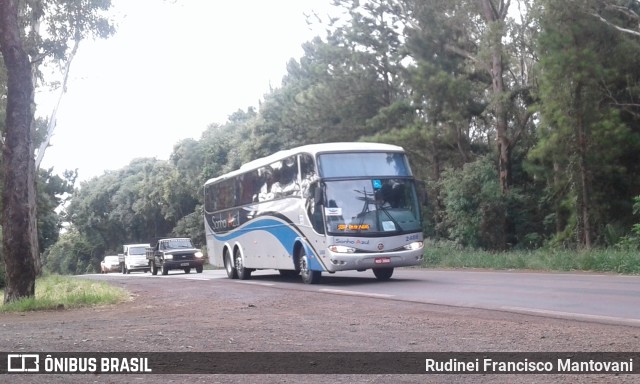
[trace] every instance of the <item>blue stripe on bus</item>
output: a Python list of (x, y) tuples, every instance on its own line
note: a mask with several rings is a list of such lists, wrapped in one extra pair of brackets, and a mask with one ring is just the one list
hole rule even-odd
[[(229, 241), (237, 238), (241, 236), (246, 232), (258, 230), (267, 232), (274, 236), (282, 245), (286, 249), (290, 249), (296, 240), (301, 239), (300, 234), (291, 228), (289, 224), (274, 219), (266, 218), (257, 218), (244, 225), (233, 230), (233, 232), (225, 235), (218, 235), (213, 232), (213, 236), (219, 241)], [(317, 256), (311, 247), (303, 241), (302, 243), (309, 258), (308, 262), (311, 270), (325, 271)]]

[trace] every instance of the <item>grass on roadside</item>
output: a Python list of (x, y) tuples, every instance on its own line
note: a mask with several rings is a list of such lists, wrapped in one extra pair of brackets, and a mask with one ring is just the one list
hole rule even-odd
[[(126, 300), (129, 296), (126, 290), (108, 285), (107, 283), (76, 278), (71, 276), (50, 275), (36, 279), (36, 288), (35, 297), (20, 300), (7, 304), (0, 304), (0, 312), (23, 312), (27, 311), (76, 308), (81, 307), (94, 306), (118, 303)], [(0, 291), (0, 293), (4, 298), (4, 291)]]
[(588, 251), (581, 251), (542, 249), (526, 251), (492, 252), (459, 248), (449, 244), (425, 243), (425, 267), (464, 268), (481, 268), (501, 270), (510, 269), (536, 270), (547, 271), (578, 271), (609, 272), (625, 274), (640, 274), (640, 253), (636, 250), (602, 249), (596, 249)]

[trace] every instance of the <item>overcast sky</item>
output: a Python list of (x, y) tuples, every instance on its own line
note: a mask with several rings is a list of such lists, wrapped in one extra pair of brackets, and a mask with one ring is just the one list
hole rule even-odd
[[(307, 25), (304, 13), (314, 10), (323, 13), (329, 9), (331, 0), (248, 0), (221, 1), (197, 0), (113, 0), (113, 11), (117, 24), (117, 34), (106, 40), (83, 42), (72, 64), (68, 88), (58, 112), (58, 123), (50, 147), (46, 150), (42, 168), (54, 167), (54, 173), (60, 174), (66, 169), (79, 169), (79, 180), (87, 180), (104, 172), (121, 168), (137, 157), (153, 157), (167, 160), (175, 143), (184, 138), (198, 138), (210, 123), (224, 123), (231, 113), (252, 106), (256, 107), (271, 85), (277, 87), (285, 73), (287, 60), (302, 57), (302, 44), (319, 33)], [(50, 115), (57, 93), (41, 92), (37, 93), (38, 116)]]

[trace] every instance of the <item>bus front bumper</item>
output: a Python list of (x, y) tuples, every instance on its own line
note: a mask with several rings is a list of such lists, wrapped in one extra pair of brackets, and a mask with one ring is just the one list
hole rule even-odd
[(424, 248), (414, 250), (398, 251), (392, 252), (370, 253), (338, 253), (327, 251), (327, 257), (323, 260), (328, 272), (332, 272), (350, 270), (364, 270), (374, 268), (390, 268), (421, 265), (423, 261), (423, 256)]

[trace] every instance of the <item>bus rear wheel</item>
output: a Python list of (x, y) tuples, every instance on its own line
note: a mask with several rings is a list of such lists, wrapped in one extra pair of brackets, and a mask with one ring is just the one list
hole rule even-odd
[(246, 280), (250, 278), (252, 270), (244, 266), (240, 252), (236, 252), (235, 255), (235, 267), (237, 272), (238, 278), (238, 279), (242, 280)]
[(231, 264), (231, 261), (228, 252), (225, 251), (224, 254), (223, 259), (224, 265), (228, 278), (233, 279), (237, 279), (238, 277), (236, 268)]
[(321, 276), (321, 272), (312, 270), (309, 267), (308, 257), (305, 251), (302, 247), (299, 254), (299, 264), (300, 274), (302, 278), (303, 283), (308, 284), (317, 284), (320, 280)]
[(373, 272), (376, 278), (381, 281), (386, 281), (390, 279), (393, 274), (394, 270), (394, 268), (373, 268)]

